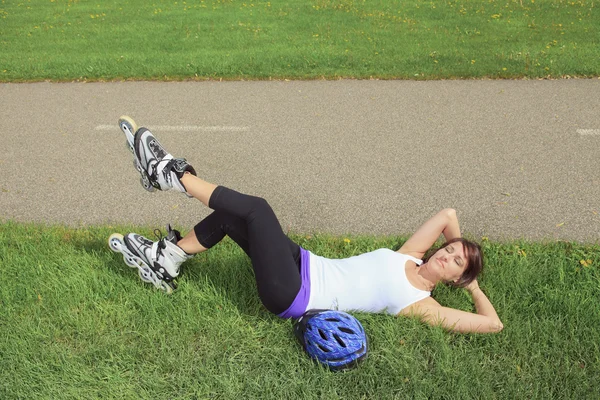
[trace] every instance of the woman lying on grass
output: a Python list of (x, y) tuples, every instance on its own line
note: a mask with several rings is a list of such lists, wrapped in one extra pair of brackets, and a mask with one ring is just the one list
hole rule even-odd
[[(125, 117), (119, 122), (136, 157), (135, 163), (142, 176), (142, 184), (148, 190), (162, 190), (175, 189), (199, 200), (214, 211), (184, 237), (169, 227), (167, 237), (154, 242), (134, 233), (123, 236), (115, 234), (109, 240), (112, 250), (122, 252), (127, 265), (139, 268), (141, 279), (169, 292), (176, 288), (174, 280), (178, 275), (181, 264), (195, 254), (208, 250), (228, 235), (240, 246), (251, 259), (260, 299), (269, 311), (283, 318), (299, 317), (309, 309), (333, 309), (341, 311), (385, 312), (395, 315), (416, 316), (428, 323), (459, 332), (499, 332), (503, 326), (493, 306), (479, 287), (476, 278), (483, 266), (481, 248), (476, 244), (461, 238), (455, 209), (444, 209), (423, 224), (397, 252), (385, 248), (345, 259), (330, 259), (318, 256), (300, 247), (285, 235), (272, 209), (264, 199), (240, 193), (222, 186), (216, 186), (197, 177), (194, 169), (183, 159), (174, 159), (146, 128), (137, 128), (131, 119)], [(431, 297), (431, 291), (440, 282), (467, 289), (472, 295), (477, 313), (471, 313), (442, 306)], [(421, 259), (441, 234), (448, 241), (425, 260)]]

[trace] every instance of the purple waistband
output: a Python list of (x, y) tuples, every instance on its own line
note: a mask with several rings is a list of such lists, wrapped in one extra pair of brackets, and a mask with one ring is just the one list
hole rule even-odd
[(310, 294), (310, 267), (309, 252), (306, 250), (300, 247), (300, 260), (301, 286), (299, 292), (290, 306), (290, 307), (280, 314), (277, 315), (282, 318), (297, 318), (303, 315), (308, 305)]

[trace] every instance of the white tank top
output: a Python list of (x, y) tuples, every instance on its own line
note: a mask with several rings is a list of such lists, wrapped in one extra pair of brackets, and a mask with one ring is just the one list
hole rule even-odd
[(310, 257), (310, 295), (307, 309), (330, 309), (342, 311), (359, 311), (377, 313), (383, 312), (396, 315), (404, 308), (431, 295), (430, 292), (415, 288), (408, 280), (405, 269), (407, 260), (411, 260), (421, 266), (422, 261), (414, 257), (395, 252), (389, 249), (383, 248), (370, 252), (344, 259), (330, 259), (309, 253)]

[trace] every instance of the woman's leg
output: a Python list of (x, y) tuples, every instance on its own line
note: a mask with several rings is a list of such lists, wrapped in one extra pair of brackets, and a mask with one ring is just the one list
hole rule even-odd
[(188, 194), (201, 201), (205, 205), (210, 208), (209, 201), (214, 191), (217, 187), (217, 185), (207, 182), (190, 173), (185, 173), (180, 180), (185, 187)]
[(292, 304), (301, 286), (300, 266), (300, 248), (285, 235), (272, 209), (264, 199), (243, 194), (227, 188), (209, 183), (191, 174), (185, 174), (181, 180), (187, 192), (214, 210), (215, 212), (199, 223), (178, 245), (188, 252), (184, 246), (202, 251), (211, 247), (222, 239), (226, 233), (248, 254), (251, 259), (261, 300), (267, 309), (276, 314), (283, 312)]
[[(225, 215), (213, 213), (207, 217), (176, 244), (189, 254), (196, 254), (204, 251), (218, 243), (228, 233), (226, 227), (234, 225), (238, 227), (237, 231), (242, 231), (246, 229), (230, 222), (233, 221), (225, 221)], [(201, 179), (196, 176), (186, 172), (181, 179), (181, 183), (185, 186), (188, 193), (208, 207), (210, 198), (217, 186)], [(232, 239), (248, 254), (247, 247), (247, 237), (238, 239), (234, 229), (230, 229)], [(198, 226), (203, 226), (204, 237), (200, 236), (196, 231)], [(202, 237), (202, 242), (211, 244), (202, 245), (197, 237)]]

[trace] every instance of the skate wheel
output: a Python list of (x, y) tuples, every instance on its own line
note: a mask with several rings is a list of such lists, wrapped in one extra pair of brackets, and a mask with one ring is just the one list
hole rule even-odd
[(128, 133), (134, 136), (136, 131), (138, 130), (138, 126), (132, 118), (128, 116), (121, 116), (119, 119), (118, 123), (120, 128), (124, 133), (128, 134)]
[(151, 185), (148, 177), (147, 177), (144, 173), (140, 179), (140, 182), (143, 188), (148, 191), (150, 192), (154, 192), (155, 190), (154, 186)]
[(140, 265), (138, 261), (134, 258), (125, 254), (123, 254), (123, 258), (126, 265), (132, 268), (138, 268)]
[(118, 233), (114, 233), (109, 237), (108, 242), (109, 246), (112, 251), (116, 252), (120, 252), (121, 246), (123, 246), (123, 235), (122, 235)]
[(168, 294), (172, 294), (173, 290), (173, 289), (170, 285), (163, 281), (162, 280), (160, 288)]
[(147, 270), (139, 268), (141, 269), (138, 270), (138, 274), (141, 280), (147, 283), (153, 283), (152, 277), (150, 273)]
[(133, 146), (128, 142), (130, 141), (126, 141), (125, 146), (126, 144), (126, 148), (131, 152), (134, 153), (134, 151)]

